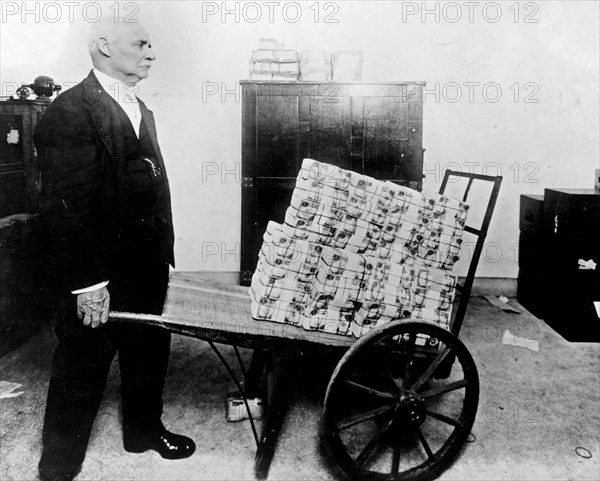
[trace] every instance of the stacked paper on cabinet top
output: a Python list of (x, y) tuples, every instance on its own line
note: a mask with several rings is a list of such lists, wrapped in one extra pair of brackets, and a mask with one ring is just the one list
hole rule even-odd
[(300, 74), (300, 62), (298, 52), (290, 49), (284, 49), (284, 44), (277, 42), (275, 39), (270, 38), (266, 39), (260, 39), (259, 45), (259, 49), (253, 51), (250, 60), (250, 75), (251, 79), (260, 80), (297, 80)]
[(285, 45), (274, 38), (260, 38), (259, 41), (259, 50), (280, 50), (284, 49)]
[(332, 81), (332, 68), (331, 55), (329, 51), (313, 50), (303, 50), (301, 54), (301, 77), (303, 81)]
[(282, 225), (269, 222), (250, 290), (253, 318), (295, 324), (306, 328), (341, 334), (358, 336), (380, 324), (407, 317), (428, 320), (448, 329), (457, 278), (450, 271), (459, 257), (468, 206), (461, 202), (438, 194), (425, 194), (306, 158), (298, 175), (291, 202)]
[(332, 56), (332, 76), (334, 81), (360, 81), (362, 75), (363, 51), (341, 51), (339, 52), (335, 52)]

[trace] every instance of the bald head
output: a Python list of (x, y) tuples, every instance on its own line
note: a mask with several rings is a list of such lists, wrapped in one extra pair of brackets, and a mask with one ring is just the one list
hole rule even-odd
[(88, 40), (88, 48), (94, 67), (102, 72), (127, 84), (134, 84), (147, 77), (152, 61), (156, 58), (152, 50), (149, 36), (146, 30), (140, 23), (126, 22), (110, 17), (106, 17), (97, 22), (92, 26)]

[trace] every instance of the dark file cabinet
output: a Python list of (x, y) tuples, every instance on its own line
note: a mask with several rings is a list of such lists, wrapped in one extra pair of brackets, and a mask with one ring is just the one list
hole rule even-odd
[[(593, 302), (600, 300), (600, 195), (594, 189), (546, 189), (544, 197), (544, 233), (547, 240), (547, 270), (549, 274), (547, 285), (550, 311), (544, 320), (567, 339), (575, 341), (600, 341), (600, 319), (596, 313)], [(596, 269), (582, 269), (579, 262), (592, 260), (596, 265)]]
[[(600, 321), (593, 303), (600, 300), (600, 195), (594, 189), (545, 189), (542, 207), (539, 196), (522, 196), (521, 205), (519, 272), (519, 301), (534, 314), (542, 318), (568, 341), (600, 342)], [(588, 260), (596, 264), (596, 269), (585, 269), (580, 265)]]
[(518, 289), (517, 293), (518, 301), (534, 315), (543, 319), (545, 315), (545, 268), (543, 248), (543, 217), (544, 197), (540, 195), (522, 195), (520, 202), (520, 220)]

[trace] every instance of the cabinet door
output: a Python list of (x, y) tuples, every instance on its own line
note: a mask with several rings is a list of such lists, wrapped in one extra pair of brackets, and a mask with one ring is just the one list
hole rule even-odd
[(326, 163), (338, 166), (344, 169), (350, 169), (354, 167), (360, 173), (362, 165), (353, 166), (351, 162), (352, 120), (352, 97), (312, 97), (301, 100), (309, 104), (309, 135), (308, 150), (304, 156)]
[(364, 164), (363, 173), (377, 179), (384, 179), (398, 181), (405, 183), (422, 183), (422, 121), (420, 109), (420, 105), (401, 96), (388, 97), (365, 97), (363, 118), (364, 130)]
[(297, 162), (298, 150), (297, 146), (298, 138), (298, 104), (297, 97), (292, 97), (280, 95), (276, 96), (270, 96), (258, 95), (255, 107), (256, 137), (255, 135), (256, 162), (254, 172), (251, 176), (267, 178), (295, 178), (299, 169)]

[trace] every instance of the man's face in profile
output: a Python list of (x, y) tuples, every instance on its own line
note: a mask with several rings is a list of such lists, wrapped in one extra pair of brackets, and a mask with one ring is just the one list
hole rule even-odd
[(111, 41), (110, 48), (111, 53), (109, 62), (116, 71), (123, 75), (129, 83), (136, 83), (143, 79), (147, 78), (151, 63), (156, 58), (151, 49), (150, 37), (144, 27), (139, 24), (132, 23), (126, 24), (119, 30), (119, 34)]

